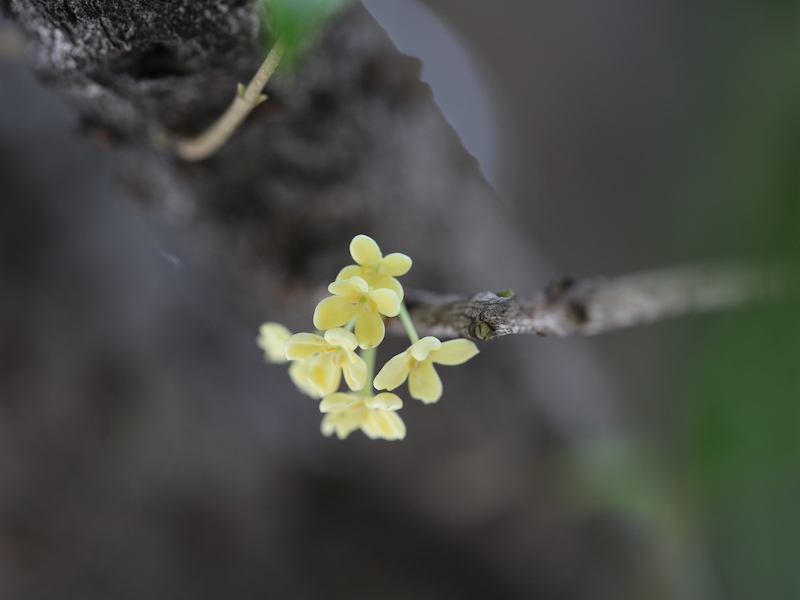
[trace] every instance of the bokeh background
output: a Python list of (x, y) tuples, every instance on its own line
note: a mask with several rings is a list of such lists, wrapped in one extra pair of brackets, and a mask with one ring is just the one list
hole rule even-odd
[[(251, 315), (227, 314), (216, 296), (190, 275), (195, 267), (171, 243), (170, 227), (127, 200), (102, 148), (90, 145), (70, 107), (33, 77), (4, 30), (0, 68), (0, 205), (4, 236), (20, 231), (33, 259), (2, 255), (2, 327), (0, 439), (3, 480), (3, 526), (0, 544), (0, 592), (11, 598), (48, 598), (48, 581), (61, 582), (66, 597), (87, 590), (118, 590), (119, 581), (68, 575), (72, 552), (97, 563), (97, 545), (71, 547), (86, 519), (81, 504), (109, 493), (108, 511), (125, 511), (165, 485), (175, 495), (210, 494), (211, 504), (249, 523), (253, 488), (271, 487), (262, 508), (281, 516), (249, 536), (289, 540), (284, 530), (312, 539), (325, 564), (308, 564), (308, 579), (330, 579), (329, 597), (362, 597), (382, 584), (363, 585), (337, 572), (378, 561), (367, 530), (386, 528), (399, 555), (417, 555), (407, 573), (424, 573), (419, 588), (394, 583), (383, 597), (564, 597), (607, 598), (790, 599), (800, 597), (800, 320), (795, 303), (680, 319), (585, 340), (514, 340), (560, 358), (538, 380), (540, 400), (493, 398), (490, 372), (468, 400), (502, 414), (489, 430), (524, 422), (510, 434), (520, 448), (507, 472), (508, 452), (452, 414), (462, 445), (450, 450), (437, 478), (413, 493), (420, 503), (409, 509), (391, 481), (362, 482), (368, 472), (357, 456), (377, 452), (392, 469), (414, 474), (401, 449), (376, 449), (364, 440), (315, 440), (315, 408), (285, 408), (294, 392), (257, 354)], [(795, 264), (800, 214), (800, 4), (789, 0), (712, 2), (591, 0), (562, 2), (370, 0), (367, 4), (403, 52), (423, 58), (423, 78), (527, 240), (541, 273), (610, 276), (669, 265), (721, 259), (779, 260)], [(207, 561), (218, 569), (218, 547), (243, 547), (205, 503), (154, 504), (155, 521), (179, 516), (179, 550), (162, 546), (147, 512), (131, 509), (130, 536), (153, 550), (152, 565), (134, 564), (155, 578), (165, 557), (189, 547), (188, 574)], [(109, 359), (102, 395), (115, 407), (96, 428), (118, 432), (97, 451), (101, 459), (60, 463), (60, 443), (41, 448), (41, 436), (61, 437), (82, 419), (69, 413), (95, 391), (82, 387), (80, 357), (70, 358), (71, 340), (97, 335), (97, 353), (108, 354), (108, 338), (126, 340)], [(214, 585), (219, 593), (247, 589), (264, 555), (234, 555)], [(263, 429), (266, 468), (236, 446), (237, 429), (246, 421)], [(101, 269), (109, 278), (104, 295), (72, 296), (72, 279)], [(233, 490), (203, 490), (204, 472), (191, 473), (198, 451), (205, 453), (204, 468), (224, 471)], [(318, 585), (275, 577), (274, 597), (318, 597)], [(594, 591), (577, 592), (547, 570), (577, 564)], [(55, 239), (71, 258), (69, 273), (35, 256)], [(299, 561), (304, 545), (269, 545), (274, 568)], [(178, 321), (187, 336), (160, 340), (154, 354), (150, 329)], [(421, 434), (429, 456), (448, 449), (447, 430)], [(30, 465), (45, 463), (69, 485), (52, 484), (59, 501)], [(109, 569), (98, 573), (124, 573), (129, 558), (110, 542)], [(536, 432), (540, 412), (561, 423), (555, 439)], [(55, 529), (42, 524), (37, 502), (65, 515)], [(26, 352), (42, 362), (43, 380), (21, 372)], [(22, 288), (61, 291), (21, 307)], [(182, 359), (186, 347), (212, 347), (205, 364)], [(222, 399), (234, 395), (248, 398), (246, 412), (228, 413)], [(542, 503), (533, 515), (503, 503), (510, 497)], [(149, 389), (131, 391), (138, 372), (157, 373)], [(545, 550), (513, 552), (538, 535), (558, 559)], [(24, 402), (34, 397), (51, 398), (24, 421)], [(175, 305), (161, 306), (159, 289), (176, 286)], [(511, 342), (500, 340), (481, 348), (483, 353), (512, 351)], [(40, 238), (30, 236), (27, 221), (48, 223)], [(538, 290), (548, 282), (539, 275), (517, 292)], [(28, 443), (3, 429), (30, 426)], [(96, 519), (96, 542), (115, 514)], [(358, 498), (383, 503), (382, 510), (361, 507)], [(146, 440), (127, 444), (142, 422)], [(124, 582), (134, 598), (142, 583)], [(271, 401), (263, 400), (259, 385), (271, 389)], [(413, 417), (413, 426), (425, 430), (423, 416)], [(559, 540), (563, 526), (577, 539)], [(342, 528), (327, 525), (333, 511)], [(348, 535), (342, 547), (328, 539)]]
[[(484, 4), (427, 0), (427, 5), (464, 39), (494, 94), (506, 148), (512, 179), (508, 191), (513, 207), (538, 245), (566, 272), (615, 274), (670, 264), (726, 258), (775, 258), (796, 261), (800, 191), (798, 104), (800, 94), (797, 2), (647, 2), (494, 3), (489, 11)], [(679, 597), (790, 598), (800, 597), (800, 519), (798, 515), (800, 452), (800, 390), (796, 360), (798, 332), (794, 308), (789, 306), (659, 324), (590, 341), (618, 386), (626, 433), (589, 449), (592, 476), (602, 489), (596, 499), (648, 520), (661, 536), (677, 576), (691, 581)]]

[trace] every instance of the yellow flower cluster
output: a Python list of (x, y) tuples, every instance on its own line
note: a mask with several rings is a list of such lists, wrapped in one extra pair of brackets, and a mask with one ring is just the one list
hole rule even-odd
[[(437, 402), (442, 394), (442, 383), (432, 364), (453, 365), (464, 363), (478, 353), (475, 343), (462, 339), (443, 342), (434, 337), (419, 339), (403, 306), (404, 290), (397, 278), (410, 270), (413, 261), (405, 254), (393, 253), (384, 257), (376, 241), (365, 235), (358, 235), (350, 243), (350, 253), (356, 263), (341, 270), (328, 290), (332, 295), (322, 300), (314, 310), (313, 323), (324, 334), (298, 333), (293, 335), (284, 325), (268, 322), (261, 326), (256, 344), (265, 351), (265, 361), (273, 363), (292, 362), (288, 374), (301, 392), (316, 399), (322, 398), (319, 410), (325, 414), (320, 428), (325, 436), (335, 434), (342, 440), (358, 428), (371, 439), (402, 440), (406, 434), (405, 424), (397, 413), (404, 403), (392, 392), (373, 394), (371, 390), (394, 390), (408, 378), (410, 395), (426, 403)], [(407, 350), (389, 360), (373, 380), (375, 347), (385, 338), (385, 318), (399, 316), (403, 312), (403, 323), (413, 343)], [(338, 392), (343, 377), (350, 392)]]

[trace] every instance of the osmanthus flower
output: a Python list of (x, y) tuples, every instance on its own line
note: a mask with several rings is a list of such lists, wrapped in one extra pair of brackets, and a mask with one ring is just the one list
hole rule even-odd
[(412, 265), (412, 259), (403, 253), (392, 253), (384, 257), (377, 243), (371, 238), (363, 234), (355, 236), (350, 244), (350, 252), (357, 265), (350, 265), (341, 270), (337, 276), (335, 281), (341, 281), (357, 276), (365, 280), (372, 289), (384, 288), (393, 290), (402, 302), (404, 295), (403, 287), (396, 278), (405, 274), (409, 271)]
[(326, 413), (321, 425), (321, 430), (324, 435), (329, 436), (335, 433), (339, 439), (344, 439), (359, 427), (370, 439), (400, 440), (406, 436), (406, 426), (396, 411), (401, 408), (403, 403), (399, 397), (391, 393), (380, 393), (374, 396), (338, 392), (325, 397), (320, 404), (320, 411)]
[(428, 336), (411, 345), (407, 350), (390, 359), (383, 367), (374, 379), (374, 387), (379, 390), (394, 390), (408, 378), (410, 395), (414, 398), (427, 403), (433, 403), (439, 400), (442, 394), (442, 383), (434, 367), (434, 363), (444, 365), (456, 365), (464, 363), (479, 352), (473, 341), (458, 339), (442, 342), (434, 337)]
[(331, 283), (328, 287), (328, 291), (335, 295), (324, 299), (317, 305), (313, 317), (314, 326), (318, 329), (325, 330), (343, 326), (355, 317), (355, 327), (354, 332), (360, 347), (365, 349), (377, 346), (386, 335), (382, 315), (393, 317), (400, 313), (400, 301), (396, 293), (389, 289), (371, 289), (363, 277), (355, 276), (348, 279)]
[(285, 354), (287, 358), (302, 365), (298, 367), (292, 377), (301, 378), (305, 388), (315, 391), (313, 397), (322, 397), (337, 391), (343, 374), (348, 387), (355, 391), (362, 389), (366, 383), (367, 369), (364, 360), (355, 353), (358, 343), (354, 334), (342, 328), (334, 328), (325, 332), (323, 337), (309, 333), (299, 333), (291, 336), (285, 344)]
[(292, 336), (291, 331), (281, 324), (274, 322), (265, 322), (260, 327), (256, 343), (265, 353), (265, 361), (272, 363), (284, 363), (288, 361), (285, 351), (285, 343)]

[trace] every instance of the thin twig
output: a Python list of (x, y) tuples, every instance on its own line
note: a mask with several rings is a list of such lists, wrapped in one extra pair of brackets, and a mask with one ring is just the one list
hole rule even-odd
[(197, 137), (182, 140), (178, 142), (176, 150), (178, 155), (185, 160), (194, 161), (204, 160), (218, 150), (231, 136), (241, 124), (250, 112), (267, 98), (262, 92), (266, 84), (278, 66), (284, 53), (284, 48), (279, 39), (272, 48), (257, 72), (245, 89), (241, 84), (234, 99), (227, 109), (214, 124)]
[(572, 335), (592, 335), (690, 313), (720, 310), (786, 296), (792, 286), (785, 270), (773, 267), (767, 268), (739, 265), (711, 266), (677, 268), (646, 272), (610, 279), (600, 277), (578, 280), (567, 278), (552, 283), (544, 290), (528, 296), (507, 296), (484, 291), (469, 297), (437, 294), (412, 290), (406, 290), (406, 301), (412, 318), (420, 334), (444, 337), (461, 337), (485, 340), (509, 334), (525, 334), (565, 336)]

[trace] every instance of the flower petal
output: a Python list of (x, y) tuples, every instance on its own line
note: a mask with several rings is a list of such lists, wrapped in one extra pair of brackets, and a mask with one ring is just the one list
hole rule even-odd
[(324, 338), (314, 334), (303, 332), (291, 336), (285, 343), (285, 355), (289, 360), (306, 359), (314, 354), (322, 351), (328, 344)]
[(398, 280), (393, 277), (387, 276), (376, 278), (369, 281), (370, 284), (374, 290), (381, 289), (388, 289), (395, 292), (397, 294), (399, 301), (402, 301), (404, 297), (404, 291), (402, 286)]
[(362, 390), (366, 383), (367, 373), (367, 368), (366, 364), (362, 358), (354, 354), (353, 355), (354, 360), (348, 365), (344, 366), (342, 370), (347, 384), (351, 390), (356, 391)]
[(361, 425), (361, 429), (366, 435), (372, 439), (381, 438), (388, 440), (394, 440), (403, 439), (406, 435), (406, 428), (404, 423), (398, 414), (392, 411), (374, 410), (368, 410), (366, 419)]
[(320, 396), (326, 396), (337, 391), (341, 380), (341, 368), (333, 363), (330, 355), (317, 354), (309, 359), (309, 366), (307, 376), (307, 381), (316, 388)]
[(311, 397), (316, 399), (321, 397), (315, 386), (310, 382), (308, 378), (309, 362), (306, 360), (293, 361), (289, 368), (289, 375), (293, 382), (301, 392)]
[(362, 406), (353, 410), (327, 414), (323, 418), (321, 425), (321, 430), (324, 435), (329, 436), (335, 432), (339, 439), (345, 439), (351, 433), (362, 425), (367, 416), (366, 411)]
[(358, 341), (353, 333), (343, 328), (334, 328), (325, 332), (324, 337), (324, 341), (333, 346), (338, 346), (352, 352), (358, 345)]
[(368, 236), (362, 234), (354, 237), (350, 244), (350, 252), (352, 257), (358, 264), (362, 265), (379, 262), (382, 258), (382, 254), (378, 245), (373, 239)]
[(389, 289), (376, 289), (369, 292), (370, 299), (374, 301), (379, 312), (390, 317), (394, 317), (398, 315), (400, 311), (400, 301), (397, 294), (393, 291)]
[(341, 296), (332, 296), (322, 300), (316, 307), (314, 312), (313, 319), (314, 326), (318, 329), (325, 330), (344, 325), (353, 317), (358, 310), (360, 306), (351, 304), (348, 298)]
[(337, 282), (345, 280), (355, 276), (363, 277), (364, 276), (362, 267), (358, 265), (350, 265), (343, 268), (336, 277), (335, 280)]
[(457, 365), (465, 362), (480, 352), (475, 343), (469, 340), (463, 339), (455, 339), (442, 343), (441, 348), (431, 353), (431, 358), (434, 363), (445, 365)]
[(394, 390), (404, 382), (409, 375), (410, 369), (410, 356), (408, 350), (395, 356), (386, 362), (374, 379), (373, 386), (378, 390)]
[(382, 263), (388, 274), (394, 277), (402, 276), (408, 272), (412, 265), (412, 261), (410, 257), (402, 253), (391, 253), (383, 258)]
[(439, 400), (442, 394), (442, 383), (430, 359), (420, 363), (416, 369), (412, 370), (409, 376), (409, 390), (412, 397), (422, 401), (427, 404), (433, 403)]
[(398, 410), (403, 407), (403, 402), (396, 394), (384, 392), (371, 397), (366, 397), (364, 403), (367, 408), (393, 411)]
[(338, 392), (327, 396), (322, 400), (319, 406), (320, 412), (331, 413), (344, 411), (352, 409), (362, 404), (364, 397), (348, 393)]
[(335, 432), (336, 428), (337, 421), (341, 419), (340, 414), (336, 413), (331, 413), (325, 415), (322, 420), (320, 429), (322, 434), (327, 437), (331, 436)]
[(272, 363), (284, 363), (288, 361), (285, 352), (285, 344), (292, 334), (286, 327), (281, 324), (274, 322), (266, 322), (261, 325), (256, 343), (265, 353), (265, 361)]
[(360, 276), (353, 276), (347, 279), (335, 281), (328, 286), (328, 291), (332, 294), (339, 296), (345, 296), (349, 297), (354, 296), (365, 296), (369, 291), (369, 286), (365, 279)]
[(376, 312), (369, 313), (362, 311), (356, 315), (355, 326), (355, 335), (359, 342), (359, 346), (363, 349), (372, 348), (376, 346), (382, 342), (385, 336), (385, 328), (382, 317)]
[(412, 345), (409, 349), (409, 351), (413, 358), (420, 362), (425, 361), (433, 351), (438, 350), (442, 345), (441, 341), (434, 337), (430, 336), (426, 336)]

